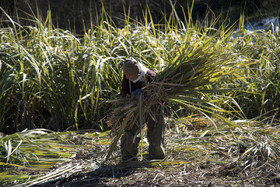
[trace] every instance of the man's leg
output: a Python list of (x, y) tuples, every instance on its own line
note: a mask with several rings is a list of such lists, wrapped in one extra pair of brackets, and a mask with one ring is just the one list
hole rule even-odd
[(164, 132), (165, 128), (164, 121), (164, 116), (163, 107), (160, 105), (156, 105), (151, 107), (152, 115), (151, 117), (149, 113), (147, 117), (147, 122), (148, 130), (147, 135), (149, 143), (149, 155), (150, 159), (162, 159), (165, 157), (164, 142)]
[(127, 161), (137, 161), (138, 145), (140, 141), (140, 138), (136, 136), (138, 134), (140, 129), (139, 126), (138, 122), (136, 120), (136, 122), (132, 127), (131, 129), (127, 129), (121, 139), (121, 147), (122, 161), (126, 162)]

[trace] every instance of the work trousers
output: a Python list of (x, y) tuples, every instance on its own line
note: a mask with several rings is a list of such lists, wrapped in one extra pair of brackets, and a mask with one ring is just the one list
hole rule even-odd
[[(147, 124), (147, 137), (149, 144), (149, 158), (152, 159), (162, 159), (165, 157), (164, 142), (164, 131), (165, 127), (164, 122), (164, 115), (163, 108), (162, 106), (158, 104), (151, 107), (150, 113), (149, 111), (145, 117), (144, 115), (144, 119)], [(126, 129), (124, 134), (121, 139), (121, 146), (122, 160), (125, 161), (133, 161), (137, 160), (138, 146), (140, 139), (140, 138), (136, 136), (140, 133), (141, 128), (139, 122), (139, 120), (135, 120), (137, 121), (131, 126), (131, 124), (128, 124), (128, 128)]]

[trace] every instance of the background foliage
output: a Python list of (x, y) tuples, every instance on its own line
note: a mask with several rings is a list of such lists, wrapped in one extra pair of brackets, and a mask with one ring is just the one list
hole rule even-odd
[[(31, 25), (34, 16), (41, 19), (42, 22), (47, 16), (47, 12), (49, 9), (53, 12), (51, 16), (54, 26), (69, 30), (78, 34), (83, 34), (86, 29), (92, 28), (100, 22), (95, 18), (101, 14), (104, 8), (107, 14), (114, 20), (114, 24), (120, 27), (125, 26), (124, 18), (130, 9), (130, 18), (142, 22), (146, 17), (142, 14), (148, 6), (155, 23), (159, 23), (165, 16), (169, 17), (173, 10), (170, 2), (172, 2), (180, 19), (184, 19), (184, 15), (193, 0), (110, 0), (47, 0), (2, 0), (0, 2), (0, 6), (12, 17), (23, 25)], [(214, 18), (220, 15), (227, 19), (228, 24), (230, 25), (240, 18), (240, 14), (244, 14), (249, 22), (266, 17), (273, 16), (279, 16), (280, 6), (280, 2), (276, 0), (268, 0), (264, 1), (258, 0), (232, 0), (228, 1), (220, 0), (195, 0), (192, 13), (192, 17), (194, 21), (202, 21), (206, 16)], [(0, 18), (5, 18), (2, 12), (0, 12)], [(210, 14), (206, 13), (210, 10)]]

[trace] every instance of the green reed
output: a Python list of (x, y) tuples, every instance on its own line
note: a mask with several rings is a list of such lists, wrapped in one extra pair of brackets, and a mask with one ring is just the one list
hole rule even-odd
[[(229, 53), (233, 58), (225, 64), (224, 73), (228, 73), (226, 81), (221, 80), (203, 86), (208, 89), (222, 88), (232, 90), (224, 95), (212, 93), (204, 95), (220, 107), (228, 107), (235, 116), (254, 117), (272, 110), (277, 110), (279, 101), (279, 69), (277, 65), (279, 58), (279, 36), (277, 32), (251, 32), (243, 31), (241, 27), (238, 32), (240, 37), (236, 38), (231, 37), (236, 26), (226, 26), (226, 22), (221, 22), (219, 18), (210, 20), (206, 17), (203, 23), (194, 23), (190, 16), (192, 9), (187, 10), (183, 21), (178, 19), (175, 8), (169, 17), (164, 16), (161, 23), (154, 23), (150, 12), (148, 8), (143, 12), (144, 18), (143, 22), (136, 22), (130, 19), (128, 10), (123, 28), (117, 28), (105, 11), (97, 18), (99, 24), (88, 30), (85, 29), (85, 34), (79, 38), (69, 31), (53, 27), (50, 10), (44, 22), (39, 22), (40, 19), (34, 18), (34, 26), (22, 26), (14, 21), (6, 14), (10, 27), (1, 27), (1, 67), (0, 78), (1, 91), (0, 102), (3, 107), (0, 114), (0, 129), (19, 130), (43, 127), (50, 129), (57, 130), (84, 128), (94, 128), (103, 123), (102, 119), (115, 107), (106, 101), (119, 97), (120, 84), (122, 77), (122, 63), (128, 56), (134, 56), (151, 69), (159, 73), (177, 59), (199, 58), (205, 55), (205, 51), (211, 51), (211, 55), (207, 59), (214, 61), (218, 59), (222, 62)], [(210, 66), (204, 70), (211, 72), (215, 66)], [(176, 65), (173, 69), (179, 68)]]

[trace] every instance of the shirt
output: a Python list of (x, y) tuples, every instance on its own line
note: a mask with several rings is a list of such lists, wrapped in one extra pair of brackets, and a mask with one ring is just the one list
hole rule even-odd
[(151, 82), (154, 76), (155, 78), (156, 74), (155, 72), (151, 70), (147, 70), (146, 75), (145, 73), (145, 77), (146, 81), (139, 81), (135, 83), (126, 78), (126, 75), (123, 76), (121, 92), (122, 97), (126, 97), (126, 95), (131, 95), (131, 92), (135, 91), (137, 89), (142, 88), (144, 87), (146, 82)]

